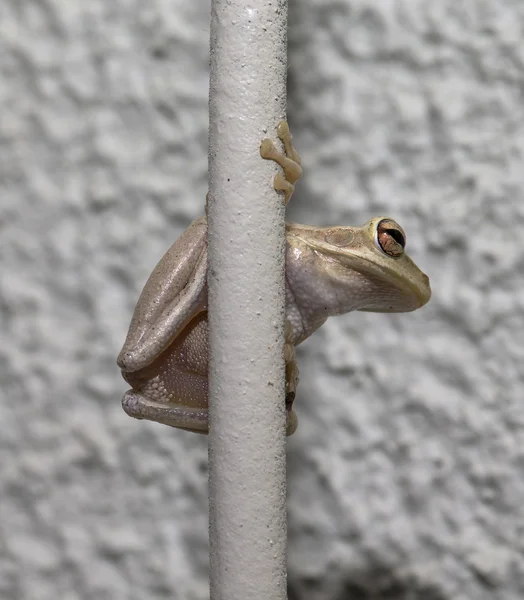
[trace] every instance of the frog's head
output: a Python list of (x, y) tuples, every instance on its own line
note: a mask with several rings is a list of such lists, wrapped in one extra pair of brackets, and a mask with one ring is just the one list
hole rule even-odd
[(427, 303), (431, 295), (429, 279), (406, 254), (406, 234), (400, 225), (391, 218), (382, 216), (371, 219), (361, 227), (331, 227), (319, 229), (308, 228), (307, 239), (309, 245), (329, 260), (331, 264), (329, 268), (330, 277), (338, 279), (356, 300), (354, 309), (376, 312), (408, 312), (418, 309)]
[[(381, 307), (368, 307), (360, 309), (377, 312), (406, 312), (420, 308), (428, 302), (431, 296), (431, 291), (429, 279), (408, 256), (405, 250), (406, 244), (406, 235), (402, 227), (395, 221), (388, 217), (377, 217), (370, 220), (361, 228), (362, 243), (359, 245), (363, 270), (368, 270), (370, 275), (376, 273), (378, 277), (384, 281), (386, 287), (391, 289), (391, 302)], [(393, 293), (394, 288), (398, 288), (398, 295)]]

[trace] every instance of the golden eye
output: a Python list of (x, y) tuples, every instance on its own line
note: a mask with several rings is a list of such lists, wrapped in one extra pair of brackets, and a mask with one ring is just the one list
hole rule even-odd
[(406, 243), (406, 237), (402, 228), (394, 221), (390, 219), (384, 219), (378, 223), (376, 231), (376, 244), (385, 254), (394, 258), (398, 258), (403, 254)]

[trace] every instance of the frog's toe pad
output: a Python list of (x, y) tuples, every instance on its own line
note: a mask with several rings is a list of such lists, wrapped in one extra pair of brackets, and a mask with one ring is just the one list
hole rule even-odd
[(287, 418), (286, 435), (289, 436), (293, 434), (296, 430), (298, 425), (298, 418), (295, 411), (291, 410), (291, 411), (287, 413)]

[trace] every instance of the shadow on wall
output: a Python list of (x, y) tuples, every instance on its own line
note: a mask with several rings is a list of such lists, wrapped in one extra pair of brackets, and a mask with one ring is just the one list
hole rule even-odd
[(332, 580), (329, 585), (331, 590), (324, 589), (324, 580), (304, 577), (296, 580), (290, 573), (288, 587), (288, 600), (450, 600), (450, 596), (441, 589), (437, 582), (420, 581), (419, 578), (404, 574), (394, 573), (386, 568), (378, 567), (365, 572), (355, 572), (347, 574), (344, 580), (334, 585)]

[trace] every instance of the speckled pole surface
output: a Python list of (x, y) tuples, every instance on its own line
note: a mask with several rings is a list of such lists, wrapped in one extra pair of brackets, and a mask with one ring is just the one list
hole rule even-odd
[(272, 190), (272, 180), (277, 168), (260, 157), (259, 148), (262, 137), (275, 137), (276, 124), (285, 116), (287, 48), (287, 1), (245, 0), (214, 0), (212, 4), (211, 39), (209, 182), (210, 186), (208, 210), (209, 249), (210, 405), (209, 466), (210, 522), (210, 577), (211, 599), (282, 600), (286, 597), (287, 545), (283, 339), (284, 307), (284, 200)]

